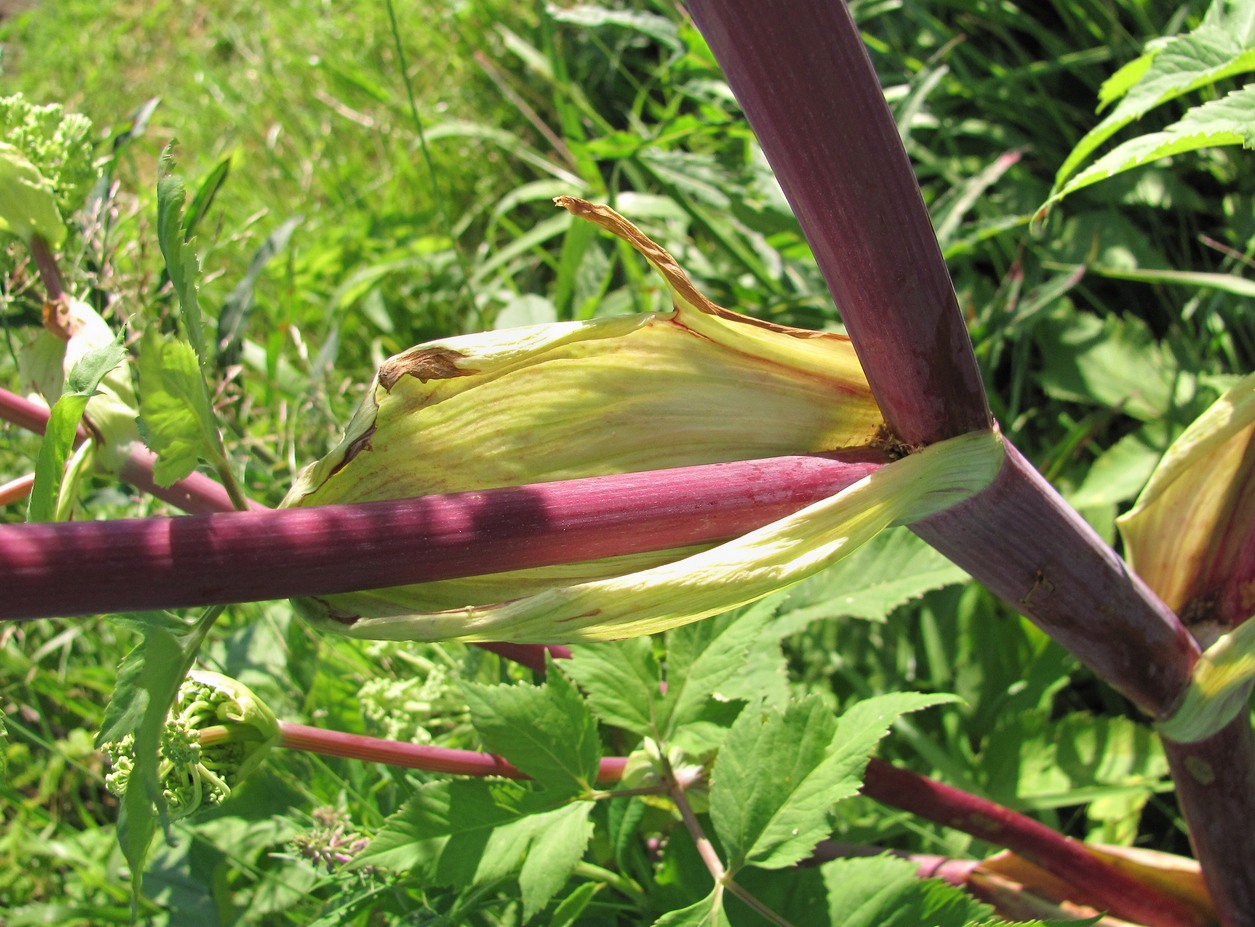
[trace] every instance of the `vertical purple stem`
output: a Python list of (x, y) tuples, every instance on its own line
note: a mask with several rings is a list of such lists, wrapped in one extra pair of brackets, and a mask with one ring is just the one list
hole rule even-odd
[(1255, 833), (1255, 750), (1248, 711), (1243, 711), (1221, 731), (1206, 740), (1188, 745), (1164, 739), (1164, 747), (1196, 856), (1203, 863), (1203, 873), (1222, 923), (1228, 927), (1250, 927), (1255, 924), (1255, 849), (1251, 833)]
[(919, 188), (873, 67), (845, 3), (828, 0), (688, 0), (689, 9), (724, 70), (805, 233), (853, 339), (874, 394), (890, 425), (906, 445), (915, 446), (990, 427), (991, 419), (971, 342)]

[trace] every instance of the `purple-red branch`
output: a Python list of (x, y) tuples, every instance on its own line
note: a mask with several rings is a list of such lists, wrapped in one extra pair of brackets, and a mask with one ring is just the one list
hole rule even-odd
[(836, 301), (878, 403), (896, 434), (908, 445), (917, 446), (991, 427), (991, 419), (972, 345), (919, 188), (871, 62), (845, 3), (814, 0), (690, 0), (686, 4), (719, 62), (789, 200)]
[(0, 563), (10, 590), (0, 600), (0, 619), (17, 619), (156, 609), (322, 595), (469, 576), (708, 543), (736, 537), (840, 491), (879, 468), (874, 452), (782, 457), (390, 501), (174, 518), (154, 518), (50, 524), (0, 525)]
[(1202, 927), (1207, 919), (1199, 912), (1126, 875), (1089, 853), (1083, 845), (1060, 835), (1035, 820), (990, 801), (874, 758), (869, 761), (862, 793), (878, 801), (1011, 850), (1069, 883), (1077, 892), (1067, 900), (1086, 904), (1125, 920), (1153, 927)]
[[(369, 736), (343, 733), (287, 722), (280, 722), (280, 747), (333, 756), (441, 773), (480, 776), (498, 776), (515, 779), (526, 779), (530, 777), (498, 755), (465, 750), (384, 740)], [(600, 783), (620, 780), (627, 761), (626, 757), (610, 757), (601, 759), (597, 779)]]
[[(158, 486), (153, 477), (153, 466), (156, 455), (142, 445), (135, 444), (130, 449), (118, 475), (127, 483), (190, 514), (207, 514), (234, 510), (234, 506), (222, 485), (206, 475), (195, 472), (169, 486)], [(45, 407), (0, 387), (0, 420), (7, 421), (38, 434), (44, 434), (50, 411)], [(80, 425), (77, 432), (76, 443), (87, 439), (87, 430)], [(264, 509), (263, 504), (252, 502), (253, 508)]]
[[(1069, 899), (1151, 927), (1202, 927), (1206, 919), (1197, 911), (1126, 875), (1089, 853), (1082, 845), (1060, 835), (1036, 821), (987, 800), (872, 757), (867, 768), (863, 793), (883, 804), (911, 812), (924, 819), (968, 833), (984, 841), (1010, 849), (1072, 885), (1078, 891)], [(445, 774), (529, 779), (526, 774), (496, 754), (392, 741), (280, 721), (280, 747)], [(626, 757), (601, 758), (597, 781), (605, 785), (619, 781), (626, 766)], [(954, 863), (951, 869), (972, 868), (973, 863)], [(816, 853), (822, 858), (827, 847), (821, 844)], [(937, 877), (947, 873), (930, 872)]]
[[(848, 5), (830, 0), (687, 0), (687, 5), (722, 68), (786, 194), (835, 297), (874, 394), (891, 429), (908, 445), (922, 445), (992, 425), (967, 331), (911, 167)], [(1154, 718), (1170, 717), (1182, 697), (1200, 650), (1173, 614), (1146, 588), (1012, 447), (995, 485), (962, 504), (914, 526), (915, 531), (1022, 612)], [(1255, 923), (1249, 861), (1255, 858), (1255, 828), (1223, 804), (1203, 802), (1200, 793), (1185, 787), (1178, 792), (1190, 826), (1209, 836), (1195, 845), (1226, 927)], [(1234, 793), (1250, 785), (1255, 767), (1249, 720), (1231, 735), (1246, 742), (1245, 750), (1229, 749), (1232, 765), (1211, 767), (1217, 781)], [(1246, 874), (1237, 873), (1233, 860), (1246, 862)]]

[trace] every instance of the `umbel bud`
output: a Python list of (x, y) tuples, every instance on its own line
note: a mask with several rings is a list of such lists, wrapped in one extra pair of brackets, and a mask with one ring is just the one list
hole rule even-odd
[[(731, 312), (706, 300), (665, 251), (610, 208), (562, 196), (556, 203), (627, 241), (659, 271), (672, 297), (672, 310), (585, 322), (557, 323), (450, 338), (417, 346), (383, 363), (337, 449), (301, 473), (283, 505), (298, 506), (400, 498), (743, 460), (883, 446), (888, 432), (849, 340), (842, 335), (787, 328)], [(1002, 460), (999, 437), (984, 432), (935, 445), (886, 465), (838, 494), (727, 543), (581, 561), (576, 550), (569, 564), (297, 601), (298, 609), (314, 622), (353, 636), (388, 639), (444, 639), (549, 642), (609, 639), (653, 633), (745, 604), (792, 584), (838, 559), (894, 522), (915, 520), (963, 499), (991, 482)], [(397, 550), (396, 555), (422, 557), (423, 551)]]
[[(205, 805), (221, 804), (231, 796), (232, 790), (258, 766), (279, 737), (279, 724), (269, 709), (250, 689), (232, 678), (208, 671), (192, 670), (181, 686), (161, 732), (158, 776), (172, 820), (189, 815)], [(101, 745), (112, 767), (105, 784), (115, 795), (124, 796), (134, 769), (134, 736), (128, 735), (120, 741)]]

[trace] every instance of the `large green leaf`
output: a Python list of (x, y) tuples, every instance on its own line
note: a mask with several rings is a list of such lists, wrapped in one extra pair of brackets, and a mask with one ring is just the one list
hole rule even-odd
[(855, 617), (872, 620), (884, 620), (892, 611), (932, 590), (967, 580), (967, 574), (905, 528), (897, 528), (881, 534), (845, 559), (792, 589), (780, 609), (780, 617), (771, 630), (780, 637), (793, 633), (812, 621), (821, 618)]
[(1059, 169), (1055, 179), (1056, 191), (1072, 185), (1064, 183), (1100, 145), (1122, 128), (1161, 104), (1231, 76), (1255, 70), (1255, 4), (1248, 0), (1215, 0), (1200, 27), (1188, 35), (1163, 38), (1152, 42), (1146, 54), (1124, 66), (1104, 84), (1100, 91), (1100, 102), (1104, 105), (1120, 100), (1115, 109), (1080, 141)]
[(572, 659), (563, 664), (563, 670), (585, 690), (591, 710), (602, 722), (635, 733), (642, 737), (658, 736), (656, 714), (660, 697), (661, 669), (653, 654), (651, 638), (641, 637), (623, 641), (579, 645), (572, 648)]
[(32, 236), (38, 234), (54, 247), (65, 238), (66, 228), (56, 204), (56, 200), (52, 186), (43, 176), (38, 168), (15, 147), (6, 143), (0, 143), (0, 233), (7, 233), (29, 242)]
[[(1240, 145), (1246, 149), (1255, 148), (1255, 83), (1187, 111), (1185, 116), (1162, 131), (1139, 136), (1120, 145), (1072, 178), (1047, 201), (1053, 203), (1078, 190), (1162, 158), (1206, 148)], [(1255, 61), (1255, 50), (1249, 54)]]
[(806, 856), (828, 832), (827, 812), (833, 804), (858, 792), (866, 763), (873, 749), (899, 715), (931, 705), (954, 700), (954, 696), (905, 693), (878, 697), (854, 705), (837, 721), (817, 696), (787, 707), (784, 712), (748, 710), (741, 713), (724, 741), (712, 771), (711, 818), (728, 858), (727, 869), (733, 874), (745, 864), (774, 869), (790, 866)]
[(549, 789), (578, 794), (592, 788), (597, 776), (600, 749), (595, 720), (576, 688), (563, 674), (552, 668), (544, 686), (525, 685), (503, 686), (465, 685), (464, 691), (474, 724), (488, 750), (500, 754)]
[(867, 859), (843, 859), (824, 864), (821, 871), (828, 890), (828, 923), (835, 927), (963, 927), (974, 922), (988, 923), (990, 909), (959, 890), (938, 880), (920, 880), (913, 862), (886, 856)]
[(582, 857), (592, 832), (591, 802), (555, 802), (519, 782), (460, 781), (427, 783), (389, 820), (371, 843), (354, 861), (355, 866), (378, 866), (407, 871), (423, 884), (466, 888), (494, 884), (517, 872), (527, 916), (543, 907), (561, 889)]
[(215, 417), (209, 403), (196, 353), (190, 344), (172, 337), (150, 333), (142, 342), (139, 360), (140, 379), (142, 384), (140, 410), (143, 435), (147, 444), (158, 456), (153, 470), (156, 483), (167, 486), (191, 473), (201, 457), (213, 459), (220, 444)]
[(1174, 358), (1171, 352), (1156, 341), (1146, 324), (1134, 318), (1105, 317), (1101, 319), (1089, 314), (1056, 312), (1047, 323), (1034, 327), (1034, 336), (1042, 356), (1041, 385), (1055, 399), (1083, 402), (1110, 409), (1116, 409), (1143, 421), (1152, 421), (1172, 415), (1173, 411), (1194, 399), (1198, 379)]

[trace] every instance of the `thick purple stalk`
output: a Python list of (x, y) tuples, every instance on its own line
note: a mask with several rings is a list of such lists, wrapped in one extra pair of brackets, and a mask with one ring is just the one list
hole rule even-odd
[(993, 484), (977, 495), (952, 508), (911, 526), (914, 531), (1044, 630), (1149, 715), (1159, 720), (1170, 716), (1183, 694), (1199, 652), (1197, 644), (1173, 613), (1162, 604), (1017, 450), (1008, 444), (1006, 462)]
[(787, 196), (835, 298), (880, 408), (897, 435), (911, 447), (990, 427), (991, 420), (976, 360), (948, 273), (913, 172), (858, 31), (844, 3), (831, 0), (687, 0), (688, 7), (720, 64)]
[(833, 494), (880, 467), (870, 451), (851, 454), (772, 458), (402, 500), (178, 518), (154, 518), (54, 524), (0, 525), (0, 567), (9, 588), (0, 600), (0, 619), (17, 619), (180, 607), (320, 595), (469, 576), (711, 542), (736, 537)]
[(1076, 891), (1068, 900), (1086, 904), (1125, 920), (1154, 927), (1200, 927), (1207, 921), (1199, 912), (1139, 882), (1089, 853), (1081, 843), (1064, 838), (1039, 822), (987, 800), (873, 758), (869, 761), (863, 793), (871, 798), (1011, 850), (1069, 883)]
[(1255, 858), (1251, 845), (1251, 834), (1255, 829), (1255, 745), (1252, 741), (1249, 713), (1241, 710), (1236, 718), (1218, 733), (1199, 743), (1183, 744), (1164, 738), (1164, 747), (1195, 853), (1202, 864), (1204, 877), (1223, 925), (1255, 925)]

